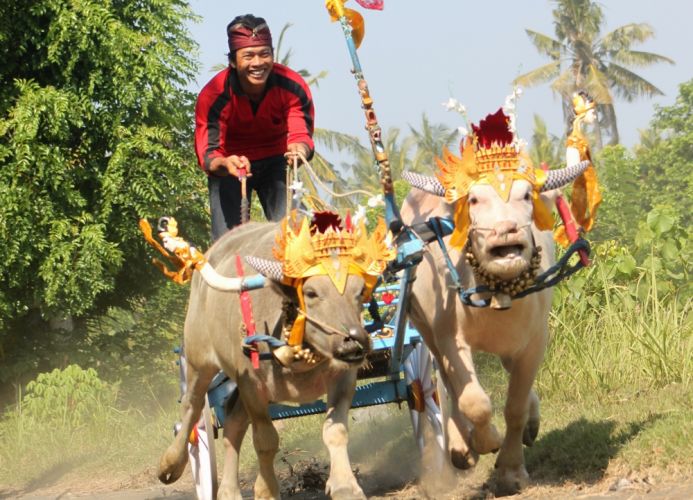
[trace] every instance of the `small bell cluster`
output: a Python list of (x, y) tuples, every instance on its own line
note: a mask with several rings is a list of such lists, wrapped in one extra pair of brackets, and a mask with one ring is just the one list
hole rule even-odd
[(469, 246), (468, 244), (465, 250), (466, 261), (472, 269), (478, 283), (488, 286), (492, 292), (499, 292), (504, 293), (512, 297), (532, 286), (535, 282), (535, 278), (541, 265), (541, 246), (534, 247), (532, 253), (529, 269), (525, 271), (515, 278), (508, 280), (502, 280), (493, 275), (483, 268)]
[[(296, 361), (302, 360), (309, 364), (314, 364), (318, 362), (321, 358), (319, 354), (315, 353), (308, 347), (303, 347), (300, 345), (296, 345), (294, 346), (289, 346), (293, 353), (293, 359)], [(290, 326), (285, 325), (283, 329), (283, 336), (284, 340), (288, 342), (290, 336), (291, 330)]]

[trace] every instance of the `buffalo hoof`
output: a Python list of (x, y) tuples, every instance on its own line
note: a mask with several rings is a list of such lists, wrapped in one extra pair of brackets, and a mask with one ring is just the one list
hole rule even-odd
[(538, 435), (540, 423), (538, 419), (530, 419), (527, 423), (524, 429), (523, 434), (523, 444), (526, 446), (531, 447), (534, 443)]
[(502, 439), (494, 424), (489, 424), (481, 433), (477, 427), (473, 428), (471, 434), (471, 448), (480, 454), (495, 453), (500, 449), (502, 443)]
[(526, 487), (529, 481), (529, 477), (523, 465), (521, 466), (502, 470), (500, 469), (497, 470), (497, 478), (495, 488), (495, 496), (505, 496), (517, 494)]
[(456, 468), (462, 470), (467, 470), (473, 467), (477, 464), (479, 455), (473, 450), (470, 449), (464, 452), (457, 450), (451, 450), (450, 455), (452, 465)]
[(357, 493), (350, 488), (346, 487), (331, 491), (330, 498), (334, 500), (366, 500), (367, 498), (363, 492), (361, 491)]
[(325, 492), (328, 496), (334, 500), (365, 500), (367, 498), (358, 484), (355, 478), (353, 478), (345, 484), (335, 485), (329, 480), (327, 482)]
[[(181, 463), (170, 463), (166, 458), (166, 454), (161, 460), (157, 474), (160, 481), (165, 484), (170, 484), (178, 480), (182, 474), (185, 468), (187, 460), (185, 460)], [(187, 459), (187, 453), (185, 457)]]

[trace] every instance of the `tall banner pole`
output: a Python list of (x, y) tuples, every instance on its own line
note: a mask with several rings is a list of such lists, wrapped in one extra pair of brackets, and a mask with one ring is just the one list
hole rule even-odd
[(366, 125), (374, 157), (377, 165), (385, 203), (385, 217), (389, 227), (394, 221), (401, 222), (401, 217), (396, 203), (389, 161), (382, 140), (382, 131), (379, 125), (373, 105), (373, 101), (366, 82), (358, 56), (356, 43), (352, 34), (352, 28), (347, 17), (342, 0), (328, 0), (327, 5), (329, 10), (338, 20), (342, 28), (352, 63), (352, 72), (357, 82), (357, 86), (366, 119)]

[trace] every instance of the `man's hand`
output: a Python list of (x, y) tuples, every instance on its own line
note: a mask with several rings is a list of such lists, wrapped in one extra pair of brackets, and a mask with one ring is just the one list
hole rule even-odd
[(292, 143), (287, 146), (287, 151), (284, 155), (287, 161), (287, 164), (291, 166), (296, 161), (300, 160), (300, 154), (305, 158), (309, 157), (310, 152), (310, 148), (304, 143)]
[(248, 177), (252, 176), (250, 169), (250, 162), (247, 157), (243, 156), (232, 155), (227, 157), (219, 157), (215, 158), (211, 161), (209, 171), (215, 174), (223, 176), (228, 175), (232, 175), (239, 178), (239, 169), (245, 169), (245, 175)]

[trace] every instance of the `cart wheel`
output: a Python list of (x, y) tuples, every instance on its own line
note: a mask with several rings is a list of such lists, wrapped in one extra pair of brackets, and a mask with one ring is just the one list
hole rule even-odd
[(437, 362), (433, 358), (433, 370), (435, 378), (436, 388), (436, 400), (441, 412), (442, 422), (442, 428), (443, 444), (442, 449), (445, 450), (448, 442), (448, 420), (450, 417), (450, 402), (448, 397), (448, 393)]
[(213, 500), (216, 496), (218, 484), (217, 483), (217, 474), (213, 424), (212, 417), (207, 396), (205, 396), (205, 403), (202, 414), (191, 435), (188, 445), (188, 450), (191, 468), (195, 484), (197, 498), (200, 500)]
[(446, 401), (446, 394), (437, 394), (437, 386), (442, 386), (442, 380), (439, 384), (440, 377), (433, 378), (434, 364), (432, 356), (424, 343), (418, 343), (403, 363), (409, 398), (410, 414), (416, 440), (423, 457), (425, 448), (424, 415), (428, 421), (434, 438), (431, 444), (435, 444), (436, 456), (441, 456), (440, 452), (445, 451), (444, 418), (439, 401)]

